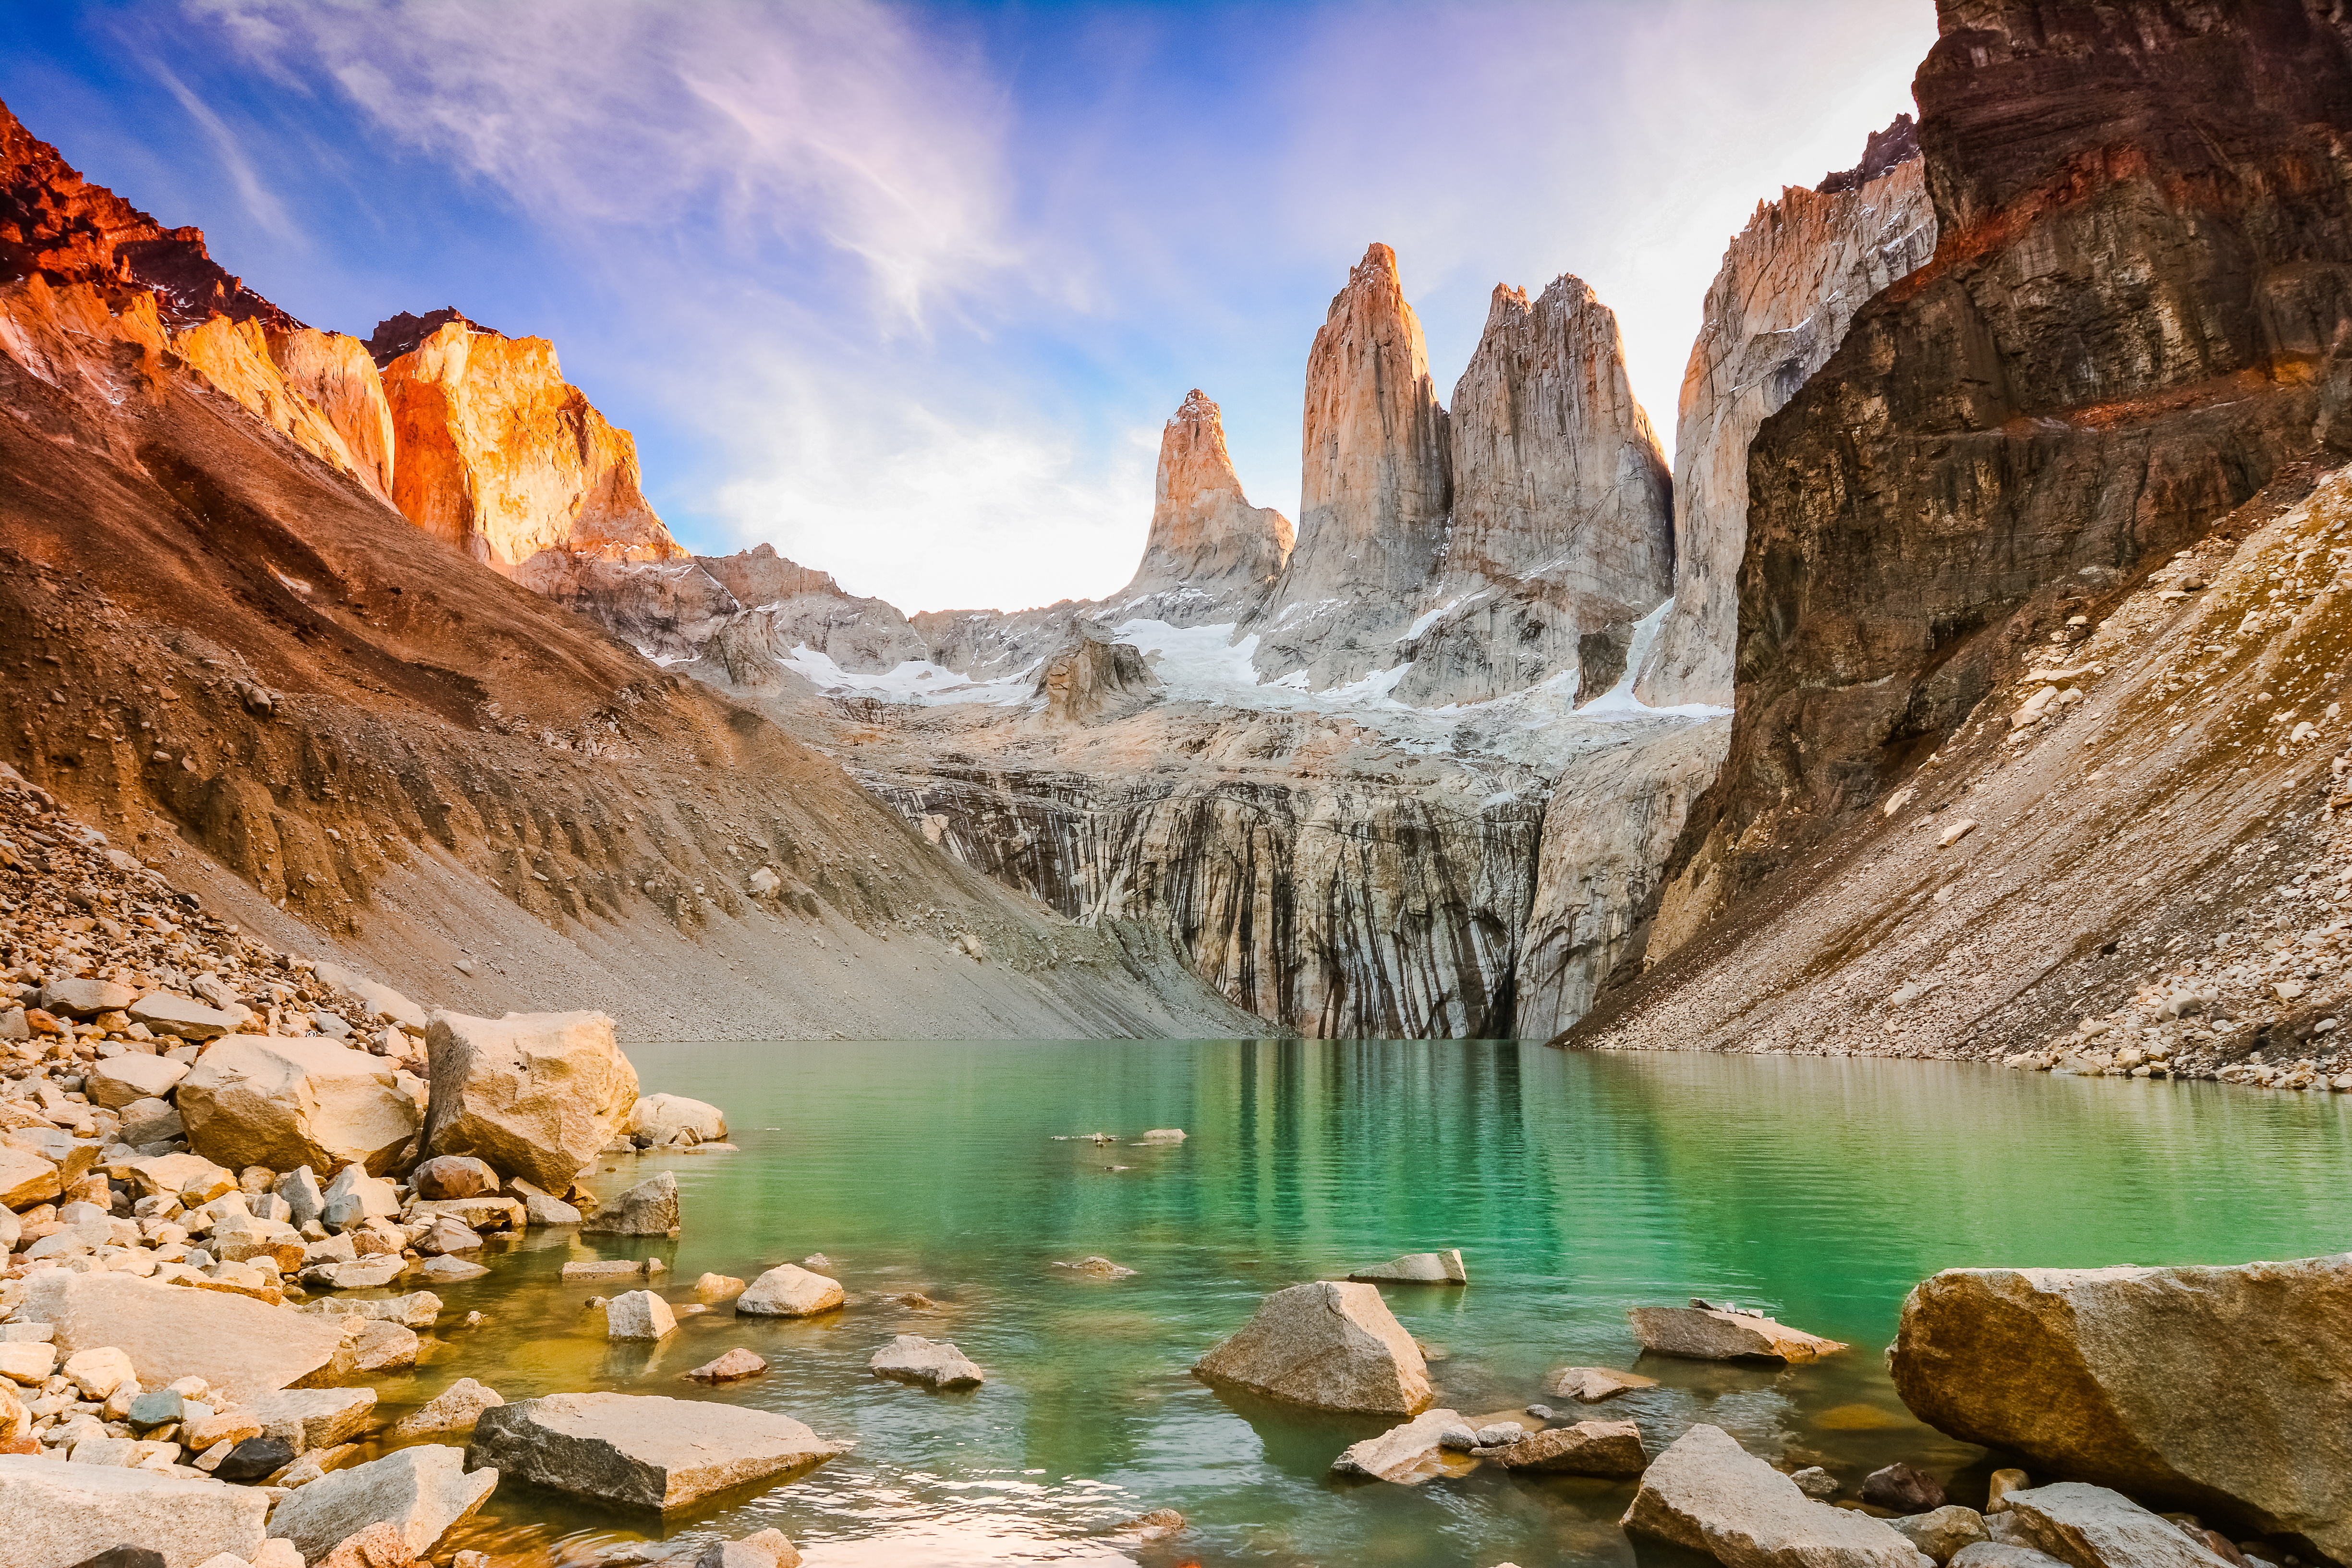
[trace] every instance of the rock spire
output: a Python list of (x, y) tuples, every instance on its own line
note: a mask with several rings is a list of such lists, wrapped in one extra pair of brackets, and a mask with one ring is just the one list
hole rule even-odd
[(1279, 574), (1295, 542), (1290, 521), (1276, 509), (1254, 507), (1246, 500), (1227, 450), (1219, 405), (1196, 387), (1164, 426), (1155, 487), (1155, 505), (1144, 554), (1134, 578), (1112, 601), (1116, 605), (1150, 596), (1153, 605), (1138, 610), (1181, 626), (1234, 618), (1239, 609), (1250, 608)]

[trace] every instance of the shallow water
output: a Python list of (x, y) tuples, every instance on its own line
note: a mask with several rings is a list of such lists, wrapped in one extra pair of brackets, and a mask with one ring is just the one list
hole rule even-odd
[[(1941, 1267), (2241, 1261), (2341, 1251), (2352, 1231), (2343, 1100), (2189, 1084), (2060, 1079), (1944, 1063), (1570, 1054), (1510, 1042), (1206, 1042), (677, 1044), (632, 1049), (646, 1085), (724, 1106), (741, 1152), (600, 1161), (602, 1192), (669, 1167), (681, 1182), (684, 1235), (657, 1244), (544, 1232), (484, 1257), (490, 1277), (440, 1291), (455, 1317), (479, 1308), (492, 1321), (446, 1338), (415, 1376), (378, 1384), (390, 1415), (469, 1374), (515, 1398), (583, 1387), (715, 1399), (785, 1412), (858, 1448), (792, 1483), (668, 1520), (604, 1511), (509, 1482), (436, 1554), (476, 1545), (508, 1562), (588, 1562), (623, 1543), (785, 1530), (814, 1567), (1045, 1562), (1372, 1564), (1632, 1564), (1636, 1552), (1616, 1527), (1630, 1485), (1478, 1472), (1414, 1489), (1329, 1478), (1331, 1458), (1386, 1422), (1314, 1416), (1220, 1396), (1186, 1368), (1274, 1289), (1420, 1249), (1460, 1246), (1474, 1281), (1465, 1289), (1391, 1287), (1390, 1305), (1432, 1352), (1441, 1403), (1478, 1415), (1542, 1403), (1642, 1424), (1654, 1450), (1695, 1419), (1714, 1422), (1768, 1456), (1825, 1464), (1852, 1480), (1898, 1458), (1949, 1477), (1959, 1500), (1981, 1500), (1984, 1456), (1911, 1421), (1888, 1386), (1882, 1359), (1906, 1289)], [(852, 1301), (816, 1322), (694, 1316), (657, 1349), (610, 1347), (586, 1300), (614, 1286), (560, 1282), (570, 1258), (659, 1255), (672, 1300), (704, 1269), (741, 1277), (821, 1251)], [(1586, 1408), (1543, 1394), (1545, 1373), (1571, 1363), (1635, 1366), (1626, 1307), (1731, 1298), (1855, 1347), (1823, 1364), (1780, 1370), (1643, 1360), (1663, 1388)], [(992, 1379), (975, 1394), (937, 1395), (872, 1378), (866, 1359), (895, 1332), (953, 1340)], [(738, 1343), (769, 1358), (764, 1378), (707, 1393), (678, 1374)], [(1189, 1533), (1148, 1549), (1108, 1534), (1118, 1521), (1164, 1506), (1185, 1514)], [(1097, 1252), (1139, 1272), (1103, 1283), (1054, 1267)], [(917, 1289), (942, 1310), (917, 1314), (870, 1299)], [(1188, 1131), (1173, 1147), (1133, 1142), (1147, 1128)]]

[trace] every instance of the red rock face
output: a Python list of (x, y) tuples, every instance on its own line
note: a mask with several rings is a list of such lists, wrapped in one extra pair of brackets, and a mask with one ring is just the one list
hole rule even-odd
[(201, 232), (194, 227), (168, 229), (103, 186), (90, 184), (62, 160), (54, 147), (32, 136), (5, 105), (0, 105), (0, 285), (38, 275), (53, 287), (90, 283), (118, 305), (123, 293), (152, 291), (164, 326), (175, 329), (198, 323), (216, 314), (282, 330), (302, 325), (211, 260)]
[(1683, 850), (1685, 885), (1712, 881), (1711, 903), (1750, 886), (1929, 756), (2022, 654), (2079, 612), (2096, 616), (2116, 593), (2313, 448), (2326, 353), (2352, 311), (2352, 22), (2321, 20), (2297, 0), (2213, 6), (2035, 0), (1943, 0), (1941, 39), (1919, 72), (1920, 136), (1940, 232), (1936, 257), (1860, 313), (1839, 353), (1759, 434), (1749, 452), (1749, 536), (1738, 582), (1738, 722), (1727, 770)]

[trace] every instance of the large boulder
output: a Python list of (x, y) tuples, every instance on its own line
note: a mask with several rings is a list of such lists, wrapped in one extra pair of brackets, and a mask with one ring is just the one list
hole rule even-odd
[(425, 1037), (431, 1070), (431, 1100), (425, 1121), (424, 1148), (431, 1154), (470, 1154), (549, 1191), (562, 1193), (619, 1131), (638, 1096), (636, 1073), (616, 1047), (612, 1019), (596, 1012), (516, 1015), (491, 1021), (443, 1011), (434, 1014)]
[(677, 1182), (674, 1173), (665, 1171), (624, 1191), (583, 1223), (582, 1234), (675, 1235), (681, 1226)]
[(211, 1046), (179, 1085), (176, 1100), (193, 1151), (234, 1170), (257, 1165), (281, 1172), (302, 1166), (331, 1170), (356, 1163), (376, 1176), (398, 1167), (420, 1128), (419, 1108), (388, 1060), (323, 1039), (235, 1035)]
[(362, 1388), (291, 1388), (243, 1400), (237, 1409), (260, 1426), (260, 1435), (286, 1441), (296, 1454), (332, 1447), (355, 1438), (369, 1427), (377, 1401), (374, 1389)]
[(58, 1163), (31, 1148), (15, 1142), (0, 1142), (0, 1208), (22, 1209), (59, 1197), (65, 1178)]
[(2242, 1531), (2304, 1536), (2326, 1555), (2352, 1563), (2352, 1254), (2295, 1261), (2215, 1267), (1946, 1270), (1916, 1287), (1906, 1300), (1890, 1363), (1896, 1391), (1918, 1417), (1956, 1437), (2027, 1456), (2034, 1469), (2230, 1518)]
[(429, 1552), (449, 1529), (472, 1514), (499, 1483), (499, 1471), (488, 1467), (467, 1472), (465, 1451), (452, 1446), (428, 1445), (398, 1449), (383, 1458), (346, 1468), (333, 1470), (289, 1493), (277, 1507), (269, 1520), (269, 1535), (291, 1542), (307, 1561), (323, 1556), (341, 1541), (379, 1521), (391, 1522), (418, 1556)]
[(686, 1142), (699, 1143), (723, 1141), (728, 1134), (724, 1115), (715, 1105), (664, 1092), (638, 1098), (629, 1115), (625, 1130), (632, 1135), (648, 1138), (656, 1146), (680, 1142), (680, 1132), (692, 1134)]
[(124, 1168), (141, 1196), (168, 1195), (176, 1197), (184, 1205), (194, 1209), (237, 1189), (237, 1174), (195, 1153), (174, 1153), (150, 1157), (128, 1163)]
[(1412, 1415), (1429, 1405), (1432, 1393), (1422, 1352), (1388, 1309), (1376, 1286), (1320, 1280), (1288, 1288), (1267, 1296), (1249, 1323), (1205, 1354), (1192, 1368), (1201, 1377), (1282, 1401), (1329, 1410)]
[(199, 1041), (212, 1040), (236, 1030), (243, 1016), (174, 994), (159, 991), (142, 997), (126, 1011), (132, 1021), (145, 1025), (152, 1033)]
[(1906, 1538), (1881, 1521), (1811, 1500), (1790, 1478), (1746, 1451), (1723, 1430), (1705, 1424), (1694, 1426), (1650, 1463), (1622, 1525), (1740, 1568), (1918, 1568), (1920, 1555)]
[(81, 1273), (60, 1268), (28, 1275), (16, 1315), (23, 1321), (50, 1323), (59, 1353), (68, 1357), (85, 1350), (114, 1346), (127, 1354), (142, 1388), (157, 1388), (194, 1374), (215, 1391), (242, 1402), (319, 1375), (331, 1367), (345, 1338), (340, 1321), (301, 1314), (228, 1292), (173, 1288), (119, 1272)]
[(190, 1071), (187, 1065), (166, 1058), (133, 1052), (128, 1052), (92, 1064), (85, 1075), (84, 1091), (92, 1101), (105, 1108), (119, 1110), (140, 1100), (159, 1099), (171, 1091)]
[(755, 1316), (804, 1317), (842, 1307), (845, 1299), (841, 1285), (833, 1279), (788, 1263), (765, 1271), (738, 1295), (735, 1303), (738, 1315)]
[(47, 1012), (85, 1020), (102, 1013), (124, 1010), (138, 1000), (138, 991), (119, 983), (100, 979), (68, 979), (48, 984), (40, 994), (39, 1005)]
[(2225, 1560), (2206, 1546), (2190, 1540), (2181, 1528), (2110, 1489), (2080, 1483), (2058, 1483), (2010, 1494), (2006, 1531), (2020, 1544), (2030, 1545), (2078, 1568), (2221, 1568)]
[(1849, 1348), (1846, 1344), (1797, 1331), (1760, 1314), (1696, 1306), (1691, 1308), (1633, 1308), (1627, 1312), (1646, 1352), (1683, 1358), (1717, 1360), (1757, 1359), (1804, 1363)]
[(798, 1420), (751, 1408), (644, 1395), (600, 1393), (553, 1394), (482, 1410), (467, 1460), (552, 1489), (615, 1503), (665, 1510), (681, 1508), (712, 1493), (803, 1468), (845, 1451), (851, 1445), (821, 1439)]
[(5, 1561), (13, 1568), (74, 1568), (121, 1544), (145, 1547), (159, 1553), (166, 1568), (194, 1568), (225, 1552), (250, 1562), (261, 1550), (269, 1500), (260, 1489), (163, 1475), (152, 1470), (66, 1463), (37, 1457), (0, 1454), (0, 1519), (5, 1530)]

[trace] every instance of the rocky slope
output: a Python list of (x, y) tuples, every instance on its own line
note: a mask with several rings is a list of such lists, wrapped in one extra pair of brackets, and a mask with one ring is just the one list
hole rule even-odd
[(1817, 190), (1786, 189), (1778, 201), (1761, 205), (1747, 227), (1734, 238), (1708, 293), (1682, 387), (1677, 424), (1675, 487), (1674, 607), (1634, 688), (1643, 701), (1661, 707), (1694, 702), (1727, 708), (1732, 702), (1738, 576), (1747, 538), (1748, 448), (1762, 421), (1787, 403), (1843, 342), (1855, 311), (1887, 286), (1920, 268), (1936, 247), (1936, 223), (1914, 125), (1907, 114), (1871, 139), (1861, 164), (1826, 178)]
[(1201, 987), (1150, 931), (1071, 925), (937, 854), (827, 762), (749, 710), (657, 668), (550, 603), (445, 548), (357, 483), (218, 390), (180, 353), (152, 295), (80, 283), (55, 289), (37, 273), (0, 289), (0, 689), (11, 715), (0, 756), (247, 933), (352, 960), (410, 992), (480, 1013), (598, 998), (635, 1035), (1222, 1033), (1251, 1023)]
[[(2351, 451), (2352, 370), (2330, 345), (2352, 342), (2352, 190), (2341, 153), (2352, 131), (2352, 26), (2290, 4), (2229, 13), (2047, 4), (1943, 7), (1944, 36), (1919, 75), (1920, 135), (1939, 235), (1935, 258), (1863, 310), (1827, 366), (1758, 433), (1750, 457), (1749, 539), (1739, 578), (1738, 714), (1725, 776), (1695, 811), (1646, 943), (1652, 973), (1588, 1026), (1589, 1037), (1627, 1044), (1796, 1047), (1892, 1038), (1906, 1051), (2013, 1053), (2169, 975), (2195, 952), (2282, 936), (2273, 870), (2334, 854), (2323, 787), (2341, 668), (2328, 595), (2340, 505), (2334, 487), (2282, 516)], [(2078, 689), (2018, 716), (2019, 681)], [(2207, 1069), (2253, 1037), (2208, 1033)], [(2323, 953), (2333, 938), (2319, 927), (2273, 952)], [(2236, 1006), (2268, 973), (2243, 968)], [(2231, 595), (2204, 585), (2228, 562)]]

